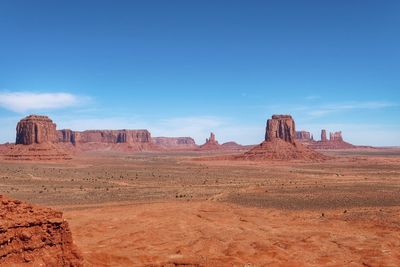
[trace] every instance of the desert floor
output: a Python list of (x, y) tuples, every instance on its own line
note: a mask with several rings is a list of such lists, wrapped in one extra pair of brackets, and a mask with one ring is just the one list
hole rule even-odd
[(14, 198), (48, 206), (64, 211), (64, 216), (70, 224), (75, 242), (82, 252), (87, 266), (400, 266), (400, 149), (364, 150), (330, 151), (323, 152), (336, 158), (320, 163), (288, 162), (257, 162), (198, 160), (199, 157), (208, 157), (208, 153), (192, 152), (119, 154), (107, 153), (89, 153), (77, 156), (72, 161), (55, 163), (19, 162), (0, 161), (0, 193)]

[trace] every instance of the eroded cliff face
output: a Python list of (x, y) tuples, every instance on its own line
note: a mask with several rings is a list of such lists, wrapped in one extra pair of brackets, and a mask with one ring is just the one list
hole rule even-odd
[(72, 131), (68, 129), (58, 130), (58, 140), (61, 142), (69, 142), (73, 144), (82, 143), (105, 143), (109, 144), (126, 143), (151, 143), (151, 135), (149, 131), (145, 130), (98, 130), (76, 131)]
[(46, 116), (30, 115), (21, 120), (17, 125), (16, 130), (16, 144), (21, 144), (26, 145), (48, 143), (54, 143), (58, 142), (58, 137), (56, 129), (56, 125), (51, 119)]
[(19, 266), (23, 265), (32, 266), (67, 266), (71, 267), (76, 266), (82, 266), (82, 258), (77, 248), (73, 243), (72, 236), (67, 222), (62, 217), (62, 213), (46, 208), (30, 205), (21, 201), (8, 199), (0, 195), (0, 266)]
[(294, 142), (295, 138), (296, 138), (295, 123), (293, 119), (290, 115), (273, 115), (272, 118), (267, 120), (266, 128), (265, 141), (272, 141), (276, 139), (281, 139), (287, 142)]

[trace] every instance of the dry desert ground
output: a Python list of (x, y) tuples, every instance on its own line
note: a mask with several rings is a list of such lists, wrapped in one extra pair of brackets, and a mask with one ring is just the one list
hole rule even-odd
[(69, 222), (75, 242), (81, 251), (86, 266), (400, 266), (400, 149), (366, 149), (322, 151), (333, 158), (323, 162), (206, 160), (210, 156), (219, 155), (224, 152), (143, 152), (134, 154), (94, 152), (77, 155), (72, 160), (63, 162), (24, 162), (0, 161), (0, 189), (2, 193), (13, 198), (51, 207), (64, 212), (64, 218)]

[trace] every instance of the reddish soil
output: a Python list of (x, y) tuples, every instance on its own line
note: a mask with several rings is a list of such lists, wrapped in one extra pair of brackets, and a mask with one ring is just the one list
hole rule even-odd
[(323, 161), (250, 161), (242, 160), (193, 161), (194, 158), (227, 155), (222, 152), (144, 152), (133, 154), (110, 152), (94, 152), (76, 155), (72, 160), (63, 162), (26, 162), (0, 161), (0, 191), (12, 197), (62, 210), (70, 226), (74, 240), (82, 252), (86, 266), (400, 266), (400, 217), (400, 149), (394, 149), (324, 151), (328, 159)]

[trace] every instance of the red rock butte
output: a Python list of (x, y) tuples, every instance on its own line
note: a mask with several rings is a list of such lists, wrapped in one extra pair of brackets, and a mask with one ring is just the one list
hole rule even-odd
[(306, 147), (295, 140), (296, 136), (295, 123), (291, 115), (273, 115), (272, 118), (267, 120), (265, 137), (265, 141), (244, 154), (238, 157), (238, 159), (257, 160), (306, 160), (317, 161), (326, 159), (327, 157), (313, 150)]
[(200, 150), (216, 150), (221, 148), (221, 146), (217, 140), (216, 139), (215, 134), (211, 132), (210, 135), (210, 137), (206, 139), (206, 142), (202, 145), (200, 146)]
[(296, 134), (295, 127), (295, 123), (291, 115), (273, 115), (272, 118), (267, 120), (265, 139), (265, 141), (272, 141), (275, 139), (281, 139), (287, 142), (294, 142)]
[(16, 130), (16, 144), (21, 144), (26, 145), (48, 143), (54, 143), (58, 141), (58, 138), (56, 129), (56, 125), (49, 117), (45, 116), (34, 115), (30, 115), (21, 120), (17, 125)]
[(31, 115), (24, 118), (17, 124), (16, 131), (16, 144), (8, 147), (4, 153), (5, 159), (10, 160), (62, 160), (71, 159), (70, 153), (69, 153), (67, 148), (58, 144), (58, 136), (55, 123), (47, 116)]
[(354, 148), (358, 147), (356, 146), (344, 141), (341, 131), (335, 132), (330, 132), (329, 135), (329, 140), (327, 137), (327, 132), (324, 128), (321, 131), (321, 140), (319, 141), (315, 141), (312, 137), (311, 133), (304, 131), (296, 132), (296, 134), (297, 140), (310, 148), (315, 149), (348, 149)]
[(17, 200), (10, 200), (0, 195), (0, 245), (0, 266), (69, 266), (73, 267), (82, 266), (83, 262), (82, 257), (73, 242), (71, 233), (67, 222), (62, 217), (62, 213), (46, 208), (30, 205)]

